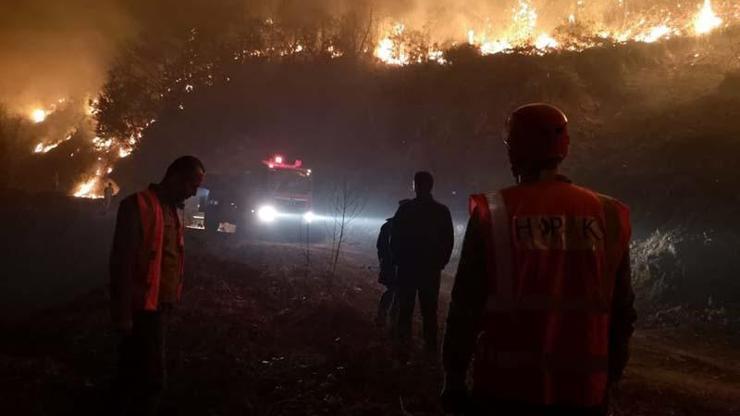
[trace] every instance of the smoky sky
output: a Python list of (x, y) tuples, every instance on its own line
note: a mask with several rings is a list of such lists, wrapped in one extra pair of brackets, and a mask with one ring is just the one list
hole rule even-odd
[(95, 91), (103, 81), (106, 69), (119, 43), (134, 33), (134, 24), (116, 1), (72, 0), (1, 0), (0, 5), (0, 94), (0, 102), (15, 111), (26, 111), (28, 106), (44, 105), (62, 97), (78, 96)]
[[(297, 22), (352, 13), (373, 21), (399, 19), (418, 29), (433, 33), (435, 40), (464, 37), (467, 28), (489, 24), (502, 25), (511, 20), (512, 12), (521, 1), (529, 1), (538, 10), (538, 24), (545, 28), (553, 26), (576, 8), (576, 0), (72, 0), (0, 0), (0, 103), (12, 111), (25, 112), (34, 106), (45, 105), (63, 97), (83, 98), (95, 95), (105, 80), (107, 70), (124, 43), (143, 34), (160, 33), (168, 29), (179, 30), (193, 23), (218, 27), (220, 20), (234, 18), (234, 14), (268, 16)], [(585, 1), (591, 14), (603, 14), (619, 2), (609, 0)], [(657, 0), (653, 4), (670, 0)]]

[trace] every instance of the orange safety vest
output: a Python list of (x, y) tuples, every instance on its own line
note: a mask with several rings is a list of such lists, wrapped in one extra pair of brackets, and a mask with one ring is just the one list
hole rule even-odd
[[(163, 208), (155, 192), (150, 188), (136, 194), (142, 230), (142, 239), (139, 249), (133, 288), (132, 306), (134, 310), (156, 311), (159, 306), (159, 292), (163, 252), (164, 221), (163, 216)], [(183, 224), (178, 215), (176, 219), (177, 225), (177, 237), (179, 252), (180, 276), (182, 276), (184, 269), (184, 231)], [(182, 278), (177, 289), (177, 299), (180, 299), (182, 287)]]
[(613, 290), (618, 266), (628, 248), (630, 236), (629, 212), (626, 206), (615, 200), (561, 180), (552, 180), (519, 185), (494, 193), (471, 196), (471, 208), (489, 231), (486, 241), (488, 282), (489, 290), (482, 333), (478, 339), (474, 365), (474, 391), (495, 400), (520, 402), (536, 405), (558, 405), (582, 407), (598, 406), (604, 402), (608, 383), (609, 333)]

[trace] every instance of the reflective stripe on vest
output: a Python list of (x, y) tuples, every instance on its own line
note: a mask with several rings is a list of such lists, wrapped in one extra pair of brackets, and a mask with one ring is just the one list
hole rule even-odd
[(486, 194), (487, 201), (492, 225), (493, 247), (495, 255), (494, 263), (496, 268), (496, 286), (495, 295), (489, 297), (487, 304), (488, 308), (512, 307), (513, 301), (513, 279), (512, 256), (512, 248), (509, 218), (503, 198), (500, 192), (493, 194)]
[[(134, 295), (132, 299), (132, 306), (134, 310), (145, 310), (154, 311), (159, 308), (159, 295), (163, 250), (164, 228), (163, 208), (155, 192), (151, 189), (147, 189), (136, 194), (139, 216), (141, 224), (142, 238), (137, 260), (136, 273), (134, 280)], [(180, 299), (182, 287), (182, 276), (184, 268), (184, 230), (183, 223), (178, 212), (175, 216), (177, 234), (176, 238), (179, 252), (179, 267), (181, 276), (177, 289), (177, 300)]]
[(159, 288), (161, 275), (162, 251), (164, 228), (163, 211), (158, 198), (152, 190), (148, 189), (137, 194), (137, 199), (142, 229), (142, 255), (141, 259), (145, 283), (143, 297), (143, 309), (153, 311), (158, 309), (159, 301)]

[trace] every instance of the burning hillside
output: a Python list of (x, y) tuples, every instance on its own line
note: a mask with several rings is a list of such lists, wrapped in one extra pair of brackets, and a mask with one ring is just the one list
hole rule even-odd
[[(740, 1), (727, 0), (141, 0), (68, 0), (27, 0), (0, 8), (0, 123), (0, 217), (4, 219), (6, 279), (0, 279), (0, 329), (9, 336), (0, 348), (0, 414), (107, 414), (116, 340), (108, 314), (108, 303), (131, 304), (125, 294), (149, 292), (145, 305), (172, 300), (138, 288), (116, 296), (116, 282), (147, 281), (147, 288), (174, 288), (185, 263), (183, 303), (172, 311), (169, 363), (171, 382), (163, 402), (166, 414), (255, 414), (438, 415), (442, 373), (434, 355), (405, 357), (375, 325), (379, 295), (376, 240), (380, 226), (412, 193), (409, 179), (421, 170), (434, 173), (433, 198), (449, 208), (456, 248), (441, 278), (440, 318), (444, 317), (469, 210), (468, 195), (510, 186), (513, 172), (501, 139), (506, 115), (525, 102), (548, 102), (567, 113), (570, 153), (560, 169), (578, 184), (616, 197), (630, 206), (631, 241), (620, 241), (620, 303), (632, 305), (627, 270), (631, 270), (639, 317), (631, 361), (619, 390), (614, 388), (615, 415), (736, 415), (740, 409), (740, 369), (736, 369), (740, 304), (740, 229), (737, 225), (740, 139)], [(584, 342), (605, 346), (614, 340), (614, 323), (631, 319), (602, 300), (557, 297), (571, 291), (559, 289), (550, 302), (537, 291), (519, 304), (531, 315), (529, 300), (564, 323), (584, 306), (598, 313), (602, 337)], [(131, 221), (151, 219), (157, 233), (125, 233), (138, 227), (126, 221), (126, 204), (116, 225), (115, 201), (97, 202), (109, 185), (123, 196), (158, 180), (169, 162), (186, 153), (187, 169), (174, 167)], [(594, 240), (575, 256), (551, 256), (537, 246), (535, 257), (555, 259), (570, 273), (570, 258), (596, 266), (582, 279), (552, 279), (566, 283), (590, 282), (575, 292), (610, 294), (612, 289), (589, 284), (604, 281), (607, 243)], [(152, 202), (178, 202), (193, 194), (182, 213), (195, 224), (177, 233), (175, 217)], [(568, 223), (549, 210), (534, 217), (554, 238)], [(613, 359), (611, 350), (551, 367), (565, 369)], [(536, 200), (580, 206), (592, 193), (570, 203), (561, 191)], [(567, 218), (600, 220), (607, 211), (595, 206)], [(572, 248), (567, 233), (547, 250), (563, 252)], [(561, 112), (556, 126), (544, 126), (566, 142)], [(548, 275), (560, 266), (542, 262), (531, 268)], [(430, 232), (411, 240), (433, 241), (434, 227), (416, 227)], [(150, 247), (164, 259), (160, 271), (151, 259)], [(401, 226), (392, 225), (389, 241), (394, 242)], [(544, 353), (530, 363), (550, 361), (550, 353)], [(142, 256), (129, 256), (133, 247), (143, 248)], [(169, 250), (183, 240), (187, 249)]]
[[(202, 16), (186, 17), (164, 37), (148, 37), (146, 25), (134, 41), (120, 52), (108, 71), (101, 91), (90, 90), (43, 104), (29, 105), (9, 101), (7, 109), (28, 121), (29, 151), (42, 157), (51, 152), (65, 152), (74, 166), (70, 193), (79, 197), (99, 198), (119, 159), (128, 157), (139, 145), (147, 129), (168, 108), (183, 110), (185, 96), (200, 93), (202, 89), (229, 83), (239, 66), (261, 61), (296, 60), (376, 61), (391, 66), (418, 64), (450, 64), (449, 52), (467, 46), (474, 48), (479, 55), (576, 53), (590, 48), (613, 47), (632, 42), (651, 43), (680, 37), (701, 37), (732, 27), (740, 21), (740, 3), (728, 0), (707, 0), (692, 2), (677, 0), (650, 2), (603, 1), (553, 2), (517, 0), (497, 2), (493, 5), (472, 3), (463, 6), (454, 2), (422, 2), (415, 8), (393, 8), (382, 2), (366, 4), (362, 7), (329, 10), (296, 20), (295, 10), (271, 6), (268, 2), (241, 15), (232, 10), (237, 17), (227, 19), (222, 27), (215, 28), (200, 24)], [(74, 119), (53, 116), (62, 111), (77, 113)], [(211, 11), (214, 15), (231, 10), (225, 7)], [(89, 154), (84, 163), (76, 156), (81, 152)], [(26, 94), (22, 101), (31, 103)]]

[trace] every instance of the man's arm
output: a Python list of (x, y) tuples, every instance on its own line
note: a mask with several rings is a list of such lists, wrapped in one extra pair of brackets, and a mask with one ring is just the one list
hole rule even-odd
[(446, 266), (449, 261), (453, 251), (454, 247), (454, 227), (449, 209), (445, 207), (442, 219), (442, 233), (443, 241), (442, 262), (441, 266), (443, 267)]
[(391, 257), (394, 265), (398, 265), (398, 261), (402, 258), (403, 253), (404, 235), (404, 221), (403, 217), (404, 207), (400, 206), (395, 213), (390, 226), (390, 245)]
[(124, 332), (129, 332), (132, 324), (132, 313), (131, 308), (134, 270), (138, 248), (141, 237), (140, 223), (136, 203), (132, 198), (126, 198), (119, 206), (114, 237), (109, 262), (110, 284), (110, 307), (111, 315), (115, 328)]
[(389, 250), (389, 236), (391, 224), (387, 221), (381, 226), (376, 243), (377, 254), (380, 262), (382, 263)]
[(443, 362), (445, 373), (445, 383), (447, 389), (456, 389), (465, 388), (465, 382), (468, 366), (474, 351), (487, 296), (486, 255), (485, 236), (476, 210), (471, 217), (468, 224), (464, 240), (458, 269), (451, 297), (443, 348)]
[(634, 307), (634, 294), (631, 281), (630, 260), (628, 248), (617, 270), (615, 290), (613, 296), (612, 312), (610, 328), (609, 363), (609, 381), (612, 383), (619, 381), (626, 366), (629, 358), (629, 342), (634, 329), (634, 324), (637, 316)]

